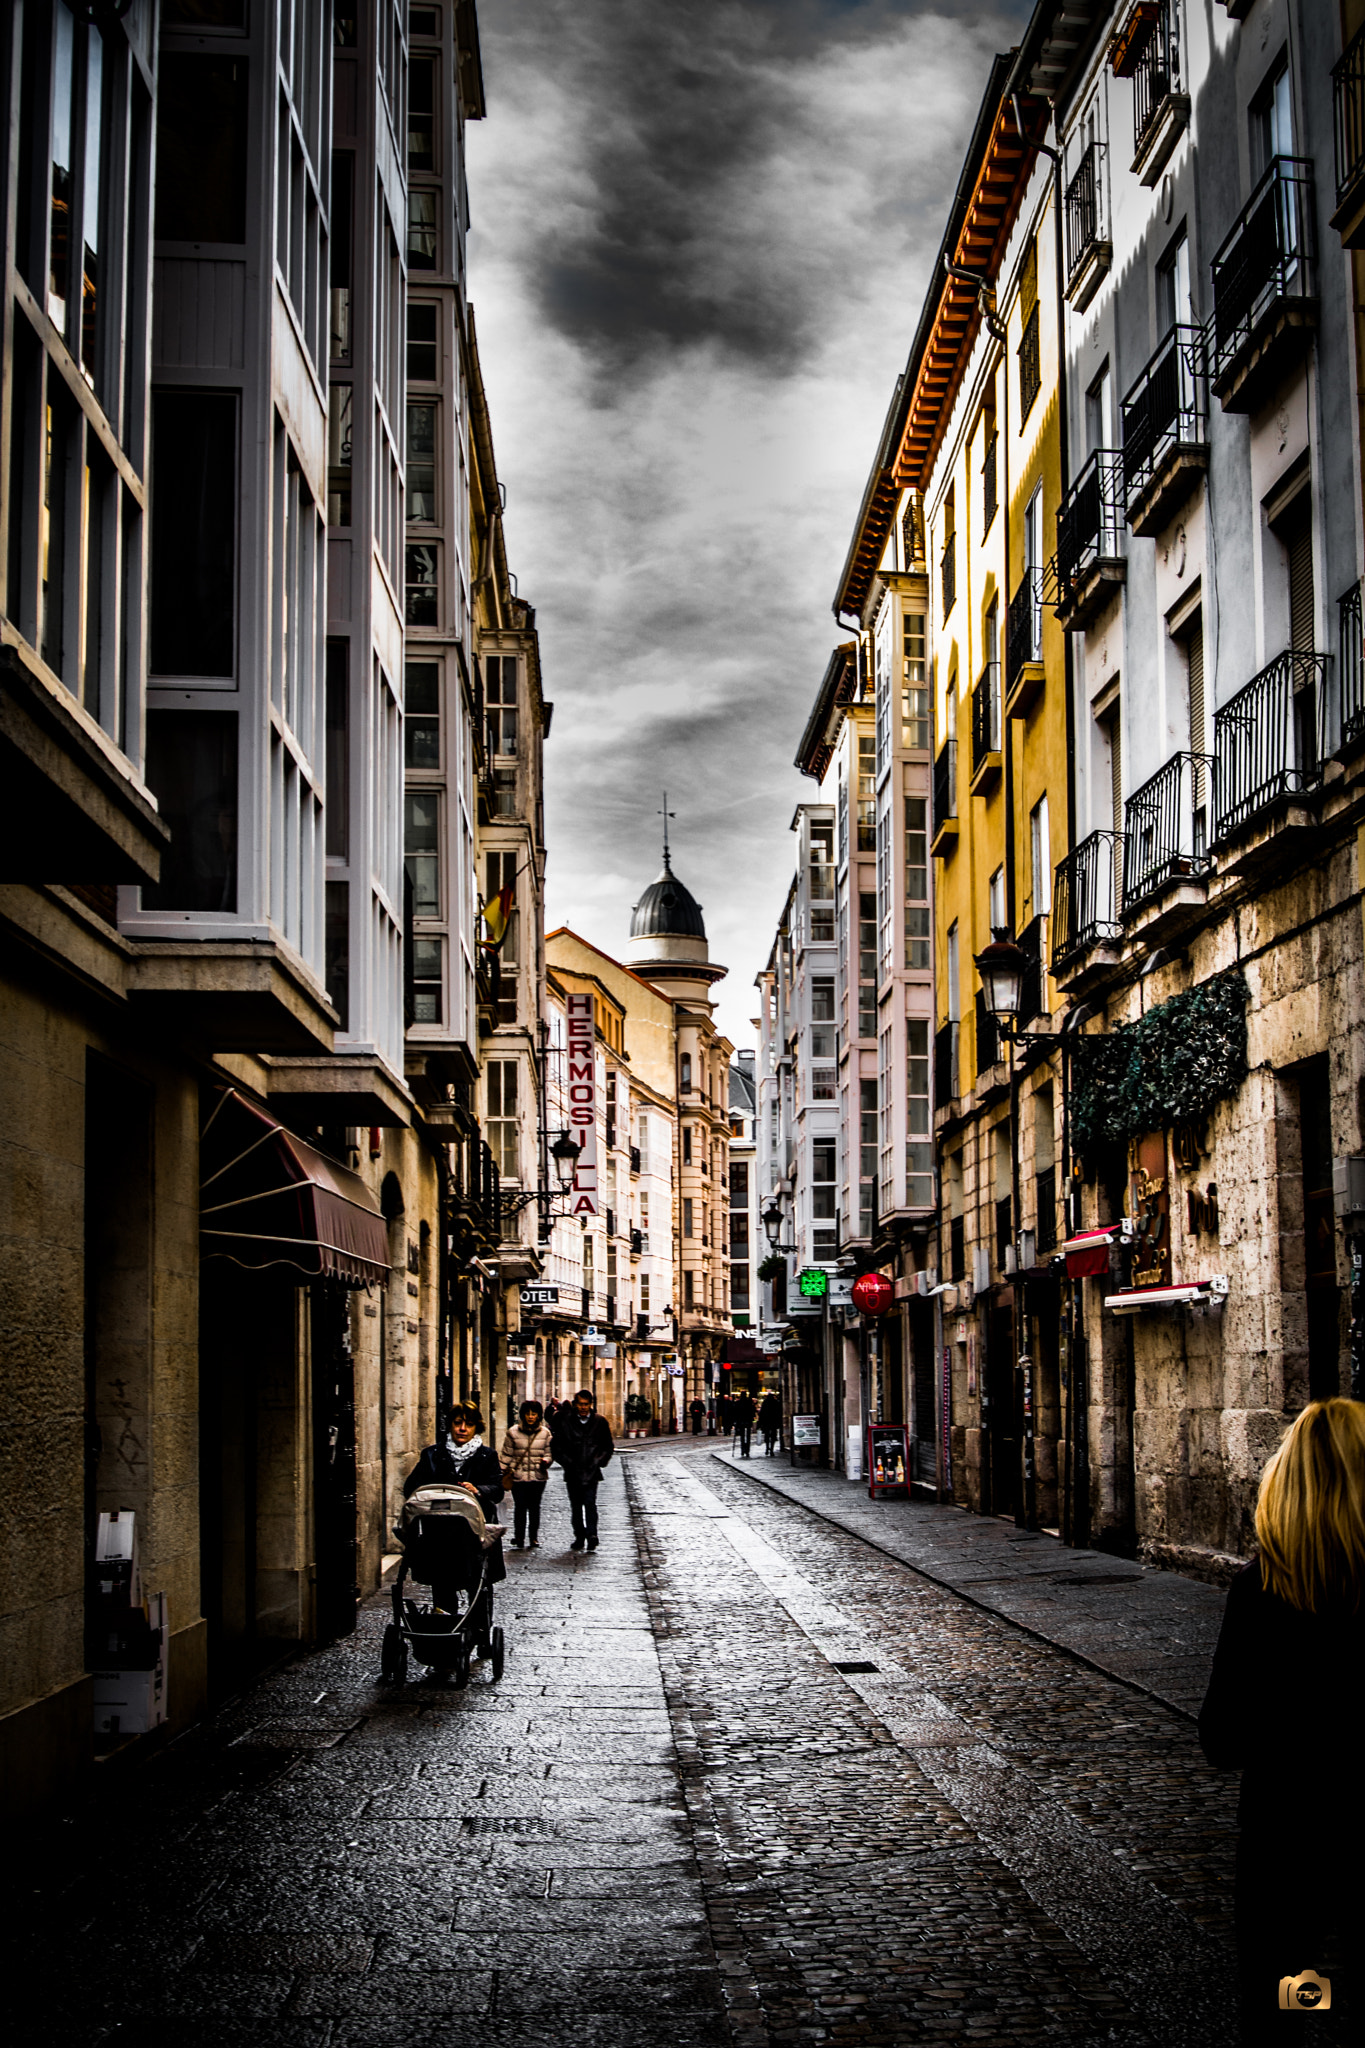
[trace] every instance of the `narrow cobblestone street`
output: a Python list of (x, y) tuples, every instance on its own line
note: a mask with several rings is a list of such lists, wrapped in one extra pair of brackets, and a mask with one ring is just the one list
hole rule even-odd
[[(448, 2043), (466, 2028), (501, 2044), (647, 2044), (896, 2041), (1218, 2043), (1234, 2038), (1228, 1945), (1234, 1781), (1204, 1767), (1188, 1716), (979, 1608), (697, 1443), (628, 1447), (607, 1473), (599, 1553), (571, 1556), (562, 1490), (552, 1486), (542, 1550), (511, 1557), (501, 1604), (510, 1653), (500, 1685), (479, 1666), (468, 1690), (376, 1684), (384, 1602), (369, 1602), (355, 1638), (294, 1660), (143, 1768), (104, 1767), (96, 1791), (27, 1867), (8, 1920), (19, 1942), (10, 1971), (42, 1953), (43, 2006), (22, 2039), (315, 2043), (337, 2048)], [(1348, 2039), (1336, 2013), (1314, 2031), (1323, 2042)]]

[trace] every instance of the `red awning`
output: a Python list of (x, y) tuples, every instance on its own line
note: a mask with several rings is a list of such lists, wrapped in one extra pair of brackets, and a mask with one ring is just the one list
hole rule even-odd
[(201, 1145), (201, 1250), (204, 1257), (224, 1257), (252, 1270), (287, 1264), (306, 1277), (332, 1278), (354, 1287), (385, 1283), (390, 1273), (387, 1226), (360, 1176), (332, 1161), (231, 1088), (223, 1092), (205, 1128)]
[(1064, 1246), (1068, 1278), (1074, 1279), (1098, 1276), (1109, 1272), (1109, 1254), (1115, 1235), (1113, 1228), (1102, 1228), (1078, 1233), (1066, 1241)]

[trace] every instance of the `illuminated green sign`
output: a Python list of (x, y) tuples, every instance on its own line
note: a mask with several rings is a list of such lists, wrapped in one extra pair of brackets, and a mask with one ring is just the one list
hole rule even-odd
[(814, 1299), (821, 1299), (827, 1295), (829, 1286), (829, 1275), (821, 1268), (808, 1268), (802, 1270), (798, 1277), (798, 1286), (801, 1295)]

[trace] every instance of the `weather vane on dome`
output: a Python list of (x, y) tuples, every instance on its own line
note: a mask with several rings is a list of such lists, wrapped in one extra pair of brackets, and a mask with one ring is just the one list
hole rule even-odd
[(655, 815), (661, 815), (663, 819), (663, 858), (665, 867), (670, 866), (670, 853), (668, 831), (668, 820), (676, 815), (668, 809), (667, 800), (667, 791), (663, 790), (663, 810)]

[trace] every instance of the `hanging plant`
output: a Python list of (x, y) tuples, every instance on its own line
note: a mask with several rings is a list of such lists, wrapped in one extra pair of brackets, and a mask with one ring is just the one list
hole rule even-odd
[(1071, 1112), (1076, 1151), (1090, 1164), (1105, 1152), (1125, 1145), (1140, 1133), (1205, 1120), (1217, 1102), (1234, 1093), (1247, 1074), (1246, 1025), (1247, 984), (1240, 968), (1234, 968), (1168, 1000), (1132, 1023), (1098, 1035), (1078, 1037), (1073, 1054)]
[(786, 1262), (784, 1256), (772, 1251), (757, 1266), (757, 1278), (764, 1283), (771, 1283), (786, 1270)]

